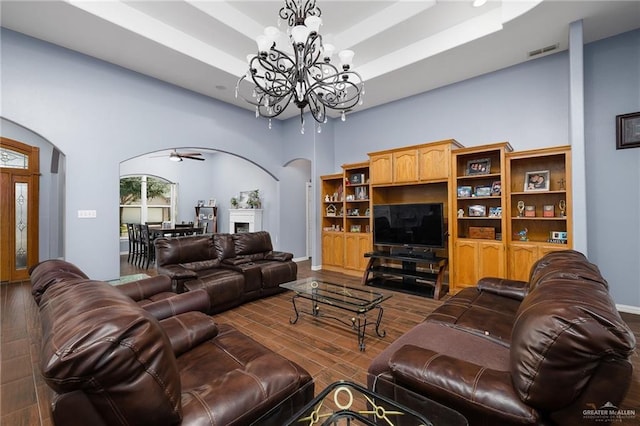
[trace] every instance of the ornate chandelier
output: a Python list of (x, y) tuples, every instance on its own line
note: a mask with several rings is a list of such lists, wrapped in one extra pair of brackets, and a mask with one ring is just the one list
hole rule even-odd
[[(264, 33), (256, 38), (258, 49), (258, 55), (248, 55), (249, 71), (239, 79), (236, 86), (236, 96), (255, 106), (256, 117), (264, 117), (269, 119), (269, 128), (271, 128), (271, 118), (279, 116), (292, 101), (300, 110), (301, 132), (304, 133), (304, 111), (307, 107), (318, 124), (327, 122), (326, 108), (339, 111), (344, 122), (346, 112), (351, 111), (356, 105), (361, 104), (364, 93), (364, 84), (360, 75), (350, 69), (354, 52), (350, 50), (344, 50), (339, 53), (340, 68), (333, 65), (331, 59), (335, 49), (333, 45), (323, 44), (319, 29), (322, 22), (320, 17), (321, 11), (316, 5), (316, 0), (285, 0), (285, 6), (280, 9), (278, 16), (288, 24), (287, 34), (290, 39), (292, 51), (290, 56), (275, 44), (280, 35), (278, 28), (272, 26), (265, 28)], [(248, 87), (252, 94), (244, 95), (241, 90)], [(254, 85), (240, 85), (245, 79)]]

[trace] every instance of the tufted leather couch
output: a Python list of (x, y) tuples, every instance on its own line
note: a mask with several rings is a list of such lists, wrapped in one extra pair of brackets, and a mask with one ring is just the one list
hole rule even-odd
[(218, 313), (246, 302), (278, 293), (284, 290), (278, 286), (282, 283), (295, 280), (297, 276), (297, 265), (292, 260), (293, 254), (284, 252), (274, 251), (269, 233), (265, 231), (231, 234), (221, 233), (217, 234), (176, 238), (160, 238), (155, 242), (158, 273), (171, 277), (176, 292), (191, 291), (202, 289), (209, 293), (211, 309), (209, 313)]
[[(55, 425), (93, 425), (100, 426), (123, 425), (248, 425), (293, 394), (283, 408), (260, 424), (281, 425), (283, 420), (313, 398), (313, 382), (308, 373), (295, 363), (277, 354), (228, 325), (214, 323), (211, 317), (201, 312), (191, 311), (169, 316), (160, 320), (122, 291), (107, 283), (90, 279), (76, 267), (63, 261), (45, 261), (31, 269), (32, 291), (39, 307), (42, 332), (40, 367), (44, 382), (53, 392), (51, 403), (52, 420)], [(161, 303), (171, 298), (161, 298)]]
[[(528, 282), (491, 278), (481, 279), (476, 288), (467, 288), (454, 295), (418, 325), (394, 342), (371, 362), (369, 369), (368, 386), (378, 392), (392, 396), (390, 383), (395, 383), (457, 410), (467, 417), (471, 425), (573, 425), (590, 423), (589, 411), (612, 404), (617, 406), (623, 399), (630, 385), (632, 366), (630, 359), (636, 343), (633, 333), (621, 318), (608, 292), (608, 285), (595, 265), (579, 252), (569, 250), (548, 253), (533, 266)], [(411, 401), (400, 401), (411, 407)]]

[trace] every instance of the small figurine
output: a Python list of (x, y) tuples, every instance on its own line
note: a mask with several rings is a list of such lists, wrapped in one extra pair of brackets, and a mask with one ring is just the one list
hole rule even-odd
[(524, 229), (520, 231), (515, 235), (518, 236), (519, 236), (520, 241), (528, 241), (527, 233), (528, 235), (528, 230), (529, 229), (525, 228)]
[(464, 211), (463, 209), (459, 209), (457, 213), (458, 214), (458, 218), (463, 218), (464, 216)]
[(327, 193), (325, 197), (325, 202), (330, 202), (330, 197)]

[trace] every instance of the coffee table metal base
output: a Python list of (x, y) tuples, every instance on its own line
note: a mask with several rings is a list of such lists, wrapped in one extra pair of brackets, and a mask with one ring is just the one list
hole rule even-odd
[[(365, 351), (365, 343), (364, 343), (366, 327), (375, 325), (375, 331), (377, 336), (382, 338), (386, 336), (386, 330), (380, 330), (380, 325), (384, 311), (381, 305), (377, 305), (365, 312), (354, 312), (355, 316), (351, 317), (349, 321), (326, 312), (321, 309), (320, 304), (324, 304), (321, 300), (313, 299), (306, 297), (301, 298), (310, 300), (312, 307), (312, 311), (306, 311), (297, 307), (296, 300), (302, 296), (295, 294), (292, 298), (292, 302), (295, 314), (295, 318), (290, 318), (290, 324), (296, 324), (301, 314), (305, 314), (317, 317), (329, 318), (337, 321), (345, 325), (349, 326), (357, 332), (358, 346), (360, 351)], [(375, 309), (379, 311), (375, 323), (368, 321), (367, 313)], [(335, 305), (330, 304), (328, 305), (336, 307)]]

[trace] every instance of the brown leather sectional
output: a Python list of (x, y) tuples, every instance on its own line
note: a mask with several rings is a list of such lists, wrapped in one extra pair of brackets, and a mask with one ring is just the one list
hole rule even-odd
[(169, 276), (177, 293), (202, 289), (209, 294), (211, 307), (208, 313), (218, 313), (249, 301), (275, 294), (284, 291), (279, 285), (285, 282), (296, 280), (297, 274), (297, 265), (292, 260), (293, 254), (284, 252), (274, 251), (269, 233), (265, 231), (231, 234), (222, 233), (207, 235), (176, 238), (160, 238), (155, 241), (157, 267), (158, 273)]
[(168, 290), (171, 284), (168, 276), (127, 284), (124, 291), (107, 283), (90, 279), (74, 265), (60, 260), (50, 260), (38, 264), (31, 270), (32, 292), (39, 307), (42, 332), (40, 366), (44, 382), (53, 392), (51, 403), (52, 420), (55, 425), (249, 425), (291, 395), (284, 406), (259, 424), (278, 425), (313, 398), (314, 388), (311, 376), (297, 364), (277, 354), (228, 325), (216, 324), (210, 316), (190, 309), (208, 309), (209, 295), (203, 290), (177, 295)]
[(579, 252), (567, 250), (547, 254), (533, 266), (528, 282), (491, 278), (481, 280), (475, 288), (465, 289), (450, 298), (421, 323), (394, 342), (373, 361), (369, 368), (368, 387), (409, 406), (413, 403), (394, 393), (389, 383), (395, 383), (459, 411), (474, 425), (553, 425), (606, 424), (607, 416), (592, 416), (594, 410), (611, 405), (617, 406), (623, 399), (630, 385), (632, 368), (630, 360), (636, 343), (633, 333), (621, 318), (608, 291), (608, 285), (596, 266), (591, 263)]

